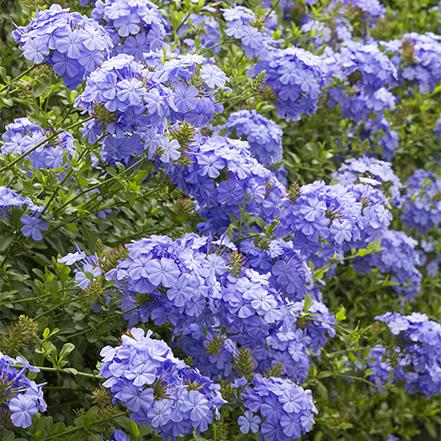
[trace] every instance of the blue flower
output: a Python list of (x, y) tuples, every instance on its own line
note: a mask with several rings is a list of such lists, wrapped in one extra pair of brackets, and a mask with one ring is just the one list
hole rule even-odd
[(31, 217), (25, 214), (21, 217), (21, 221), (24, 226), (23, 226), (21, 230), (23, 235), (27, 237), (32, 237), (32, 239), (38, 241), (42, 240), (43, 236), (42, 237), (41, 231), (48, 231), (48, 224), (40, 218), (36, 217)]
[(201, 68), (200, 74), (208, 86), (208, 87), (213, 89), (216, 87), (223, 88), (228, 79), (224, 72), (218, 67), (213, 65), (208, 64)]
[(26, 395), (21, 394), (14, 398), (9, 402), (9, 409), (11, 412), (11, 420), (13, 424), (17, 427), (27, 428), (32, 424), (32, 420), (31, 416), (37, 414), (38, 412), (35, 402)]
[(238, 422), (240, 427), (240, 431), (245, 434), (246, 434), (250, 431), (253, 433), (257, 433), (259, 429), (259, 425), (261, 422), (261, 418), (250, 411), (246, 411), (243, 416), (238, 417)]

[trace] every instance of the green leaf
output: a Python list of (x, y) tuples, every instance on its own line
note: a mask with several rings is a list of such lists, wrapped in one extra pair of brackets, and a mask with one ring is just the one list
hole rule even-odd
[(14, 234), (12, 233), (8, 233), (4, 235), (3, 235), (0, 241), (0, 252), (4, 252), (9, 246), (14, 238)]
[(75, 345), (71, 343), (65, 343), (63, 346), (62, 350), (60, 352), (59, 356), (59, 360), (61, 360), (69, 354), (75, 349)]
[(140, 431), (138, 426), (136, 422), (132, 420), (131, 423), (131, 427), (133, 431), (135, 438), (137, 438), (138, 439), (140, 435)]
[(346, 310), (342, 305), (337, 313), (335, 317), (336, 317), (336, 320), (340, 322), (341, 321), (346, 319), (346, 318), (345, 314)]
[(304, 304), (304, 311), (307, 313), (312, 305), (312, 300), (309, 294), (308, 293), (305, 297)]

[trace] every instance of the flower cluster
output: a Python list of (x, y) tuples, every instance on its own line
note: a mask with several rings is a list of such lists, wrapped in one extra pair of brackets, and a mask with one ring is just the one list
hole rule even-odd
[(248, 143), (240, 140), (234, 140), (219, 136), (214, 136), (210, 138), (200, 137), (196, 142), (192, 143), (186, 151), (186, 156), (191, 161), (188, 167), (173, 166), (168, 168), (167, 172), (174, 183), (188, 195), (194, 197), (201, 209), (199, 213), (201, 217), (207, 219), (206, 223), (199, 225), (199, 229), (205, 233), (220, 234), (224, 233), (230, 224), (230, 214), (239, 219), (241, 206), (250, 214), (271, 220), (285, 191), (284, 187), (277, 180), (269, 170), (260, 164), (251, 155)]
[(377, 43), (364, 44), (360, 42), (347, 41), (342, 46), (339, 52), (334, 52), (329, 47), (322, 57), (324, 62), (327, 67), (328, 75), (333, 75), (341, 81), (347, 81), (352, 86), (356, 86), (359, 92), (363, 92), (369, 97), (383, 87), (396, 85), (398, 78), (398, 72), (396, 67), (392, 61), (380, 49)]
[(244, 406), (259, 417), (254, 416), (247, 411), (245, 417), (239, 422), (245, 434), (249, 431), (258, 432), (267, 439), (277, 441), (286, 441), (298, 438), (303, 434), (309, 432), (314, 421), (313, 415), (317, 410), (313, 403), (310, 390), (305, 390), (291, 381), (272, 377), (266, 378), (256, 373), (252, 381), (253, 387), (246, 387), (241, 397), (245, 400)]
[(330, 88), (328, 92), (330, 99), (328, 103), (328, 107), (333, 108), (339, 104), (342, 118), (348, 118), (358, 123), (362, 121), (368, 121), (371, 115), (380, 114), (379, 118), (382, 119), (382, 111), (388, 109), (393, 109), (395, 106), (395, 96), (384, 88), (380, 88), (372, 94), (367, 94), (364, 90), (359, 90), (355, 87), (349, 90), (337, 87), (338, 88)]
[(430, 321), (426, 315), (415, 312), (407, 316), (403, 316), (397, 312), (391, 313), (389, 312), (381, 316), (377, 316), (376, 319), (384, 322), (395, 336), (400, 344), (400, 348), (398, 359), (398, 365), (395, 367), (394, 374), (395, 379), (405, 381), (407, 390), (411, 393), (417, 391), (426, 395), (428, 398), (433, 395), (437, 395), (441, 393), (441, 325), (436, 322)]
[(201, 68), (199, 73), (203, 80), (198, 89), (194, 85), (185, 83), (192, 77), (201, 61), (201, 56), (183, 56), (165, 63), (162, 68), (152, 72), (136, 62), (132, 56), (120, 54), (107, 61), (89, 76), (84, 92), (77, 98), (76, 103), (95, 118), (86, 124), (83, 134), (91, 142), (96, 142), (101, 136), (104, 152), (103, 159), (110, 163), (117, 161), (128, 163), (133, 155), (138, 155), (145, 151), (151, 160), (156, 153), (164, 164), (177, 160), (181, 155), (178, 141), (167, 136), (169, 123), (177, 123), (186, 119), (188, 123), (204, 127), (208, 125), (216, 111), (222, 111), (222, 105), (215, 103), (213, 89), (222, 88), (228, 79), (222, 71), (215, 66), (207, 64)]
[(170, 348), (162, 341), (151, 339), (151, 330), (146, 335), (142, 329), (132, 328), (129, 335), (122, 335), (122, 345), (115, 348), (108, 346), (101, 351), (103, 363), (99, 374), (108, 379), (103, 385), (111, 390), (114, 403), (121, 402), (131, 411), (131, 418), (138, 424), (151, 425), (156, 432), (160, 432), (162, 438), (176, 440), (179, 436), (194, 432), (204, 432), (213, 419), (213, 413), (219, 418), (219, 407), (225, 403), (219, 391), (221, 387), (213, 384), (209, 378), (203, 376), (197, 371), (186, 366), (184, 362), (174, 357)]
[(263, 275), (270, 275), (269, 280), (273, 288), (279, 290), (282, 296), (290, 301), (302, 301), (308, 292), (308, 287), (312, 282), (311, 270), (299, 252), (295, 249), (292, 241), (286, 242), (279, 239), (272, 240), (264, 247), (255, 247), (254, 240), (246, 239), (240, 245), (240, 251), (247, 257), (247, 261), (251, 268)]
[(417, 169), (406, 181), (408, 185), (407, 190), (403, 197), (404, 205), (401, 219), (406, 227), (416, 229), (421, 233), (425, 233), (432, 228), (436, 228), (440, 224), (441, 218), (441, 202), (438, 197), (441, 193), (441, 179), (434, 172), (421, 169)]
[(244, 110), (230, 114), (225, 126), (231, 131), (234, 130), (238, 137), (244, 137), (249, 144), (251, 153), (258, 159), (260, 163), (267, 166), (275, 164), (282, 160), (282, 143), (281, 138), (283, 133), (279, 126), (273, 121), (266, 118), (259, 114), (253, 109), (252, 111)]
[(32, 423), (32, 415), (38, 414), (38, 411), (44, 412), (47, 407), (43, 397), (43, 393), (41, 389), (44, 384), (37, 385), (34, 381), (29, 380), (25, 375), (27, 371), (34, 372), (39, 372), (38, 368), (32, 366), (20, 357), (14, 358), (4, 355), (0, 351), (0, 398), (2, 403), (6, 403), (11, 414), (11, 420), (13, 425), (17, 427), (28, 428)]
[(133, 56), (136, 61), (140, 62), (144, 60), (144, 55), (152, 51), (157, 52), (161, 50), (164, 44), (165, 30), (165, 22), (156, 5), (148, 0), (138, 0), (130, 2), (125, 2), (118, 0), (97, 0), (92, 14), (92, 18), (102, 25), (112, 40), (114, 47), (111, 55), (124, 54)]
[(326, 264), (323, 258), (329, 258), (354, 248), (364, 248), (367, 243), (376, 241), (384, 235), (392, 218), (389, 210), (390, 206), (382, 191), (370, 185), (360, 184), (353, 184), (346, 187), (338, 184), (334, 185), (326, 185), (322, 182), (315, 182), (302, 187), (284, 199), (279, 213), (280, 221), (278, 228), (278, 236), (287, 236), (295, 233), (292, 246), (299, 251), (302, 256), (310, 258), (316, 267)]
[[(295, 381), (305, 381), (310, 363), (307, 348), (311, 346), (316, 354), (327, 340), (325, 334), (333, 335), (333, 318), (322, 303), (314, 302), (313, 309), (326, 323), (308, 326), (304, 330), (296, 328), (296, 313), (300, 303), (293, 309), (288, 299), (303, 300), (306, 293), (312, 291), (306, 285), (312, 281), (310, 269), (289, 246), (283, 247), (283, 241), (273, 247), (275, 260), (268, 258), (269, 268), (262, 265), (259, 273), (244, 266), (246, 260), (225, 237), (220, 241), (187, 233), (184, 238), (173, 241), (165, 236), (155, 236), (137, 241), (128, 246), (128, 258), (119, 262), (116, 267), (105, 274), (106, 279), (115, 281), (115, 285), (122, 293), (120, 305), (130, 326), (151, 320), (157, 325), (163, 325), (167, 321), (174, 326), (173, 336), (176, 343), (201, 371), (205, 375), (229, 378), (232, 374), (232, 360), (239, 346), (252, 351), (259, 372), (265, 372), (276, 363), (281, 363), (289, 376)], [(78, 269), (76, 280), (84, 290), (90, 283), (84, 270), (97, 277), (104, 267), (92, 256), (86, 259), (84, 253), (78, 252), (58, 260), (71, 265), (81, 260), (88, 268)], [(259, 259), (252, 256), (252, 260), (256, 265)]]
[(24, 197), (16, 193), (9, 188), (4, 186), (0, 186), (0, 216), (4, 218), (8, 218), (8, 213), (12, 207), (23, 207), (25, 204), (29, 210), (33, 215), (37, 215), (41, 213), (43, 207), (35, 205), (29, 197)]
[[(379, 386), (383, 386), (393, 379), (391, 377), (391, 372), (393, 372), (392, 366), (387, 355), (387, 350), (383, 347), (379, 345), (371, 348), (367, 357), (366, 369), (370, 369), (374, 372), (368, 376), (368, 380), (378, 385)], [(378, 388), (377, 391), (382, 391), (382, 389)]]
[(83, 136), (87, 137), (90, 142), (96, 142), (99, 136), (105, 135), (102, 141), (104, 151), (102, 156), (105, 161), (110, 162), (118, 161), (128, 163), (132, 156), (141, 154), (146, 146), (138, 132), (141, 126), (144, 132), (153, 131), (154, 142), (148, 145), (148, 154), (151, 159), (156, 152), (157, 146), (161, 145), (164, 150), (163, 160), (177, 159), (179, 155), (177, 142), (173, 143), (163, 136), (171, 110), (177, 110), (173, 98), (172, 91), (158, 83), (148, 82), (152, 75), (149, 71), (136, 62), (132, 56), (121, 54), (108, 60), (88, 77), (85, 91), (76, 99), (76, 104), (94, 116), (94, 120), (88, 122), (83, 131)]
[(407, 83), (411, 85), (417, 85), (421, 93), (424, 94), (434, 89), (435, 85), (441, 81), (441, 46), (440, 37), (434, 34), (429, 32), (423, 35), (413, 32), (408, 34), (404, 34), (399, 40), (394, 40), (384, 43), (386, 48), (394, 53), (392, 60), (399, 68), (400, 78), (400, 83)]
[(407, 235), (402, 231), (389, 230), (383, 236), (381, 240), (381, 249), (378, 253), (372, 254), (357, 258), (353, 269), (360, 273), (369, 273), (372, 268), (377, 268), (381, 273), (392, 273), (391, 281), (395, 282), (399, 285), (392, 286), (396, 292), (405, 296), (405, 299), (411, 301), (418, 293), (421, 289), (421, 282), (422, 276), (416, 267), (420, 262), (419, 256), (415, 249), (417, 241)]
[(20, 43), (19, 47), (23, 52), (24, 57), (38, 64), (43, 62), (53, 67), (55, 73), (63, 77), (64, 84), (71, 89), (75, 88), (108, 57), (112, 46), (111, 39), (102, 27), (93, 20), (76, 13), (71, 13), (54, 4), (47, 10), (38, 12), (36, 18), (32, 19), (29, 25), (24, 27), (19, 27), (13, 32), (14, 40)]
[[(64, 157), (67, 154), (70, 160), (75, 153), (74, 146), (74, 138), (70, 133), (64, 132), (58, 135), (52, 141), (44, 142), (52, 134), (39, 126), (30, 122), (28, 118), (18, 118), (13, 123), (6, 125), (6, 130), (2, 136), (4, 143), (0, 149), (3, 154), (11, 154), (14, 156), (20, 156), (31, 150), (28, 156), (32, 162), (32, 167), (37, 170), (46, 168), (57, 169), (62, 168), (65, 162)], [(32, 173), (28, 171), (28, 176)]]
[(315, 55), (303, 49), (295, 47), (282, 50), (278, 48), (270, 52), (268, 58), (257, 63), (248, 73), (251, 76), (255, 76), (266, 70), (266, 84), (273, 88), (278, 97), (276, 100), (277, 115), (288, 120), (299, 121), (301, 118), (301, 114), (311, 115), (317, 108), (318, 101), (324, 84), (324, 73), (321, 59)]
[(363, 183), (378, 187), (384, 190), (385, 194), (389, 194), (395, 206), (400, 206), (401, 202), (401, 195), (400, 191), (403, 187), (399, 179), (394, 173), (392, 169), (392, 165), (388, 162), (382, 161), (364, 156), (361, 158), (351, 158), (342, 163), (337, 172), (332, 173), (332, 178), (338, 180), (339, 184), (346, 186), (356, 183)]
[(305, 21), (301, 28), (303, 32), (307, 32), (314, 31), (312, 40), (317, 47), (320, 47), (324, 42), (335, 45), (339, 42), (346, 42), (357, 38), (367, 40), (370, 29), (375, 27), (379, 19), (384, 18), (386, 8), (377, 0), (333, 0), (325, 10), (332, 16), (332, 21), (327, 25), (311, 18), (306, 14)]
[[(185, 37), (183, 40), (188, 47), (190, 51), (194, 51), (196, 49), (193, 34), (197, 35), (201, 39), (199, 48), (211, 48), (216, 55), (221, 49), (221, 45), (217, 46), (222, 36), (222, 35), (219, 29), (219, 23), (211, 15), (205, 14), (199, 14), (191, 13), (188, 19), (188, 24), (183, 25), (178, 31), (178, 36), (182, 38)], [(216, 11), (216, 9), (207, 5), (204, 9), (207, 13), (212, 13)]]
[(244, 50), (246, 57), (251, 58), (255, 57), (261, 60), (265, 60), (269, 58), (271, 54), (271, 50), (275, 43), (263, 22), (251, 11), (241, 6), (236, 6), (228, 9), (224, 9), (224, 17), (227, 23), (225, 33), (229, 36), (240, 40), (242, 49)]

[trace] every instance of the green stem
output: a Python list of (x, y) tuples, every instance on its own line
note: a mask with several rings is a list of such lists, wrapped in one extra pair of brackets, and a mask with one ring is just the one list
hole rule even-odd
[(13, 80), (13, 82), (15, 82), (19, 80), (23, 77), (27, 75), (29, 73), (35, 68), (39, 65), (35, 64), (34, 65), (30, 67), (25, 71)]
[(347, 333), (351, 334), (351, 331), (348, 330), (335, 322), (333, 322), (317, 319), (311, 317), (305, 316), (295, 316), (296, 318), (301, 319), (307, 319), (307, 320), (320, 322), (332, 325), (336, 327), (336, 328), (340, 328)]
[[(224, 40), (223, 40), (219, 43), (210, 47), (206, 48), (203, 47), (199, 50), (204, 51), (201, 53), (205, 53), (211, 50), (224, 44), (225, 43), (232, 43), (237, 41), (234, 39), (226, 39)], [(196, 53), (200, 51), (198, 51), (193, 52)]]
[[(231, 109), (235, 106), (239, 105), (239, 103), (232, 103), (231, 105), (224, 109), (224, 113), (228, 112)], [(239, 98), (246, 93), (250, 92), (251, 91), (247, 91), (242, 94), (236, 97), (229, 99), (225, 99), (228, 100), (235, 99)], [(252, 98), (259, 95), (257, 94), (259, 93), (254, 93), (256, 94), (252, 94), (245, 99), (247, 99)]]
[[(39, 366), (33, 366), (35, 367), (42, 371), (58, 372), (63, 373), (69, 373), (74, 375), (78, 375), (87, 377), (92, 378), (102, 379), (104, 378), (98, 375), (87, 373), (78, 371), (74, 374), (70, 371), (62, 368), (55, 368)], [(24, 367), (24, 365), (16, 364), (12, 365), (10, 365), (20, 369)]]
[(56, 210), (55, 209), (55, 213), (56, 213), (62, 210), (67, 207), (70, 203), (74, 201), (83, 195), (89, 192), (102, 186), (115, 180), (119, 177), (121, 177), (136, 166), (142, 163), (147, 157), (145, 156), (138, 161), (130, 167), (125, 170), (122, 174), (117, 176), (117, 177), (112, 177), (100, 183), (88, 188), (83, 190), (68, 201)]
[(356, 380), (361, 381), (374, 387), (387, 390), (390, 389), (386, 386), (384, 386), (378, 385), (365, 379), (360, 377), (343, 374), (339, 374), (337, 373), (332, 375), (336, 376), (353, 379)]
[[(6, 89), (2, 94), (2, 95), (6, 95), (9, 91), (13, 83), (19, 80), (26, 75), (32, 71), (37, 65), (34, 64), (34, 65), (29, 68), (17, 77), (13, 79), (11, 83), (9, 84), (8, 85)], [(16, 92), (14, 91), (18, 89), (14, 89), (15, 90), (10, 93)]]
[(355, 348), (342, 350), (328, 353), (326, 353), (326, 356), (331, 357), (348, 352), (354, 352), (359, 350), (368, 349), (372, 348), (372, 346), (368, 346), (366, 347), (358, 347), (356, 350)]
[(280, 0), (277, 0), (275, 4), (274, 4), (270, 10), (265, 16), (263, 22), (265, 22), (268, 18), (272, 12), (273, 12), (280, 2)]
[[(51, 197), (43, 209), (40, 216), (41, 216), (45, 213), (48, 208), (50, 204), (54, 199), (58, 193), (59, 190), (69, 177), (72, 173), (74, 169), (72, 168), (71, 168), (59, 185), (54, 191)], [(87, 152), (91, 150), (91, 147), (89, 147), (79, 156), (78, 161), (79, 161), (84, 157)]]
[(77, 122), (58, 132), (51, 135), (21, 155), (16, 158), (6, 165), (0, 169), (0, 173), (4, 171), (17, 163), (23, 159), (31, 153), (43, 145), (49, 142), (55, 138), (64, 131), (70, 130), (94, 118), (90, 117), (83, 120)]
[[(49, 441), (51, 440), (60, 438), (66, 435), (69, 435), (79, 430), (88, 430), (81, 426), (77, 426), (67, 430), (61, 433), (44, 438), (39, 441)], [(125, 411), (100, 420), (95, 421), (91, 426), (103, 423), (104, 422), (118, 418), (118, 417), (127, 415), (128, 411)]]
[(191, 14), (193, 12), (191, 11), (186, 14), (188, 15), (186, 15), (178, 26), (176, 30), (174, 31), (177, 36), (177, 33), (180, 29), (185, 23)]
[(36, 321), (40, 318), (49, 314), (57, 309), (62, 307), (79, 299), (75, 298), (74, 298), (69, 300), (68, 300), (61, 303), (40, 314), (33, 318), (34, 321)]
[(118, 312), (111, 315), (105, 319), (99, 322), (92, 327), (90, 327), (82, 331), (75, 334), (70, 335), (65, 338), (70, 339), (87, 333), (90, 331), (92, 331), (101, 325), (110, 320), (117, 317), (122, 315), (133, 311), (140, 308), (137, 306), (123, 312), (118, 311)]
[[(46, 295), (40, 296), (36, 296), (29, 298), (23, 298), (10, 301), (6, 301), (2, 303), (0, 303), (0, 307), (1, 306), (5, 304), (13, 304), (26, 302), (38, 300), (41, 300), (47, 297), (52, 295), (52, 293), (47, 293)], [(72, 291), (76, 291), (79, 289), (77, 288), (72, 288), (74, 289), (69, 289), (63, 290), (63, 292)]]

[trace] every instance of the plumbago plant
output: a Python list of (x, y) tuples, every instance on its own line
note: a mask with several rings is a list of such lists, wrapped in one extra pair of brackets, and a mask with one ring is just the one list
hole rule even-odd
[(190, 1), (106, 0), (40, 1), (2, 2), (0, 93), (2, 142), (0, 148), (0, 431), (2, 441), (207, 440), (411, 440), (423, 430), (427, 439), (436, 437), (440, 418), (441, 368), (441, 275), (441, 156), (441, 21), (438, 4), (424, 0), (413, 2), (338, 0), (216, 2)]

